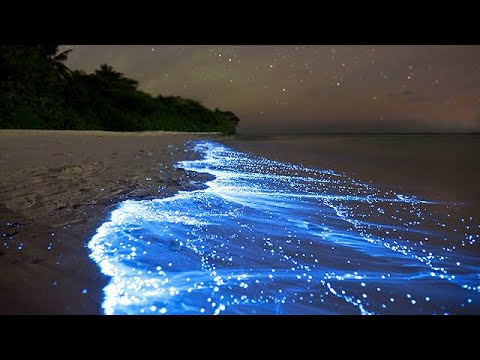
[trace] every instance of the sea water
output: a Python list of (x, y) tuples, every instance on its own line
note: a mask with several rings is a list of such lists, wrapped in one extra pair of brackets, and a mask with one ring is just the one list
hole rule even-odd
[(186, 170), (210, 174), (215, 177), (202, 190), (182, 191), (169, 198), (122, 202), (89, 242), (91, 257), (111, 280), (104, 290), (103, 310), (107, 314), (480, 314), (480, 260), (472, 250), (479, 238), (480, 225), (457, 209), (463, 204), (441, 202), (366, 182), (346, 173), (281, 162), (238, 151), (218, 142), (200, 141), (189, 145), (201, 156), (200, 160), (180, 162), (177, 166)]

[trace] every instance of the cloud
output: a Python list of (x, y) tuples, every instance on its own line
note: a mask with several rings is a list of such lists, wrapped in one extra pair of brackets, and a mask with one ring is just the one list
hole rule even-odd
[(387, 93), (386, 95), (389, 97), (401, 97), (405, 98), (408, 102), (418, 103), (419, 102), (426, 102), (431, 100), (431, 99), (425, 96), (419, 95), (414, 92), (415, 91), (407, 90), (402, 90), (404, 91)]
[(415, 94), (413, 91), (409, 90), (404, 90), (400, 92), (395, 92), (387, 93), (386, 95), (391, 97), (404, 96), (411, 96)]

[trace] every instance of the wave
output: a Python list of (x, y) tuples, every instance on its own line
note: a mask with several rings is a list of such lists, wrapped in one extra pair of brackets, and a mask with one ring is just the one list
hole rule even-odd
[(480, 227), (471, 217), (461, 217), (461, 205), (441, 203), (393, 191), (378, 185), (357, 180), (346, 174), (275, 161), (250, 155), (211, 141), (200, 141), (192, 144), (194, 150), (202, 155), (201, 160), (179, 162), (177, 166), (186, 170), (214, 175), (214, 180), (207, 182), (205, 189), (180, 192), (169, 198), (138, 201), (129, 200), (121, 203), (108, 221), (102, 224), (88, 244), (93, 259), (111, 280), (104, 290), (103, 310), (107, 314), (476, 314), (480, 313), (480, 264), (474, 250)]

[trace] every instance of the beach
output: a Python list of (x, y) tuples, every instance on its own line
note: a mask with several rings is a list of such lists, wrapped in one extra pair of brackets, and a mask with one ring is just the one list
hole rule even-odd
[(60, 131), (0, 130), (0, 292), (0, 314), (478, 314), (480, 288), (478, 281), (479, 226), (478, 175), (478, 135), (382, 135), (224, 136), (213, 133), (173, 133), (167, 132), (115, 133), (96, 131)]
[[(184, 191), (167, 198), (139, 201), (126, 201), (116, 208), (88, 244), (93, 259), (111, 280), (105, 288), (102, 308), (105, 314), (185, 315), (296, 314), (479, 314), (478, 251), (480, 225), (473, 206), (461, 194), (475, 194), (475, 187), (472, 180), (447, 176), (454, 168), (456, 176), (475, 171), (475, 165), (459, 155), (467, 155), (478, 140), (452, 137), (428, 139), (424, 137), (380, 136), (357, 135), (341, 138), (293, 136), (286, 141), (269, 138), (253, 143), (241, 136), (210, 141), (197, 141), (193, 148), (200, 159), (179, 162), (178, 167), (190, 172), (212, 175), (213, 179), (196, 191)], [(456, 184), (433, 178), (426, 184), (425, 173), (438, 174), (432, 170), (441, 160), (447, 179), (457, 179)], [(457, 149), (458, 158), (441, 158), (447, 148)], [(314, 167), (298, 165), (316, 160), (323, 162)], [(417, 153), (418, 161), (409, 160)], [(382, 178), (382, 168), (389, 173)], [(397, 167), (402, 171), (387, 171)]]
[(204, 182), (200, 175), (187, 173), (172, 166), (179, 160), (195, 159), (197, 155), (185, 149), (184, 145), (189, 140), (203, 138), (218, 138), (219, 134), (162, 132), (120, 133), (96, 131), (4, 130), (0, 130), (0, 233), (2, 237), (0, 252), (0, 314), (101, 314), (102, 289), (109, 280), (99, 272), (97, 265), (89, 259), (86, 245), (97, 229), (119, 202), (129, 199), (146, 199), (167, 197), (182, 189), (186, 189), (192, 181)]

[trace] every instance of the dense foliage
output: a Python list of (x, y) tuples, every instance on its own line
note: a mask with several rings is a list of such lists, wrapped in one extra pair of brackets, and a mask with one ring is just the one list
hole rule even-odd
[(232, 112), (208, 109), (197, 101), (176, 96), (160, 96), (154, 97), (138, 89), (138, 82), (127, 77), (105, 64), (91, 74), (87, 74), (82, 71), (71, 71), (64, 63), (70, 50), (58, 54), (58, 45), (44, 45), (10, 46), (0, 45), (0, 128), (51, 129), (91, 129), (115, 131), (167, 130), (174, 131), (211, 131), (234, 134), (239, 120)]

